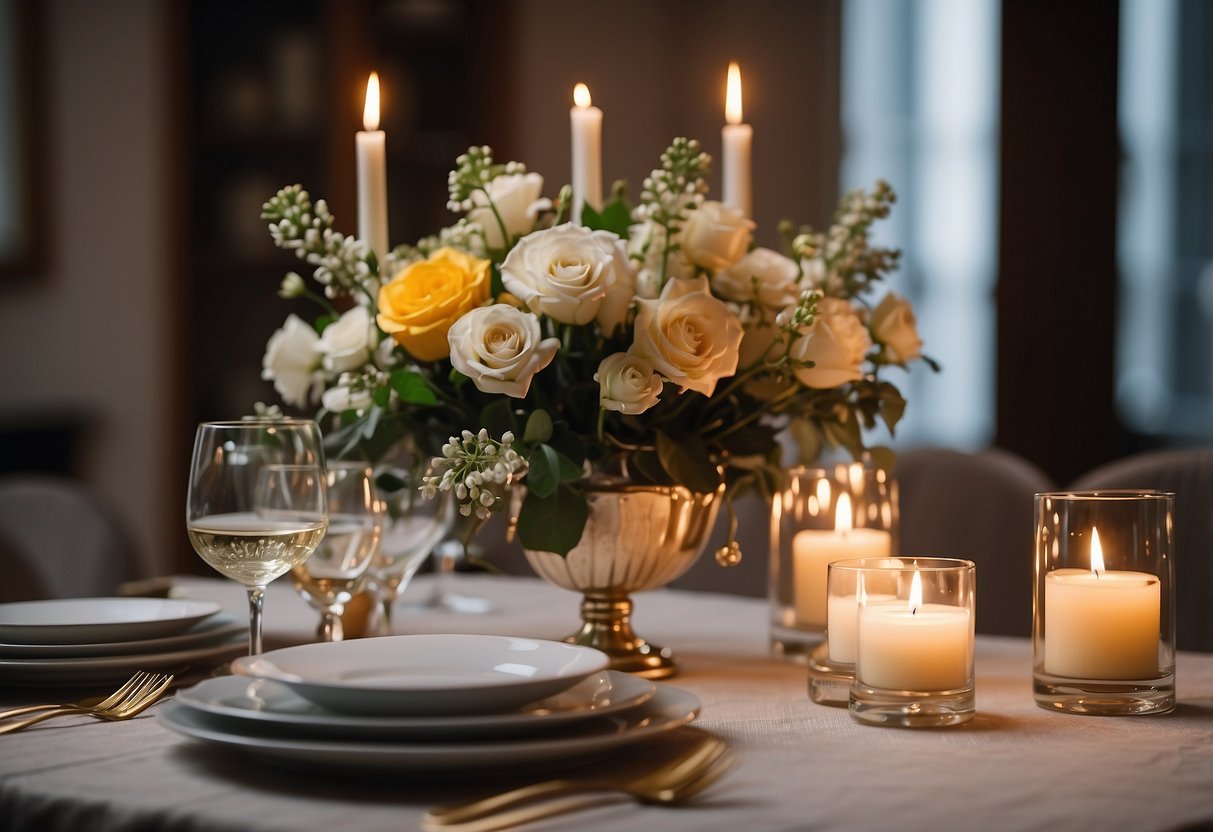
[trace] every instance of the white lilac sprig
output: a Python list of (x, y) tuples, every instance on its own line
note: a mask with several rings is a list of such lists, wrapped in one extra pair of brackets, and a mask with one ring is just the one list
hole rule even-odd
[(515, 436), (508, 430), (499, 441), (490, 437), (487, 430), (482, 428), (477, 435), (465, 429), (460, 437), (452, 436), (442, 449), (443, 456), (433, 458), (434, 471), (442, 469), (442, 474), (426, 475), (419, 489), (426, 498), (433, 498), (440, 491), (453, 491), (459, 503), (460, 514), (467, 517), (474, 513), (478, 519), (486, 519), (503, 502), (499, 486), (506, 485), (526, 472), (527, 462), (513, 446)]
[[(271, 236), (278, 247), (294, 251), (299, 258), (316, 267), (313, 277), (324, 287), (324, 295), (329, 298), (347, 295), (373, 308), (378, 285), (370, 251), (366, 243), (333, 230), (334, 219), (323, 199), (312, 202), (308, 193), (299, 185), (292, 185), (282, 189), (262, 206), (261, 218), (268, 221)], [(288, 289), (284, 281), (283, 292)]]
[(876, 220), (887, 217), (897, 197), (888, 182), (879, 179), (870, 193), (859, 189), (846, 193), (835, 215), (835, 221), (826, 232), (817, 232), (805, 229), (793, 238), (791, 246), (793, 256), (804, 262), (819, 262), (822, 273), (819, 278), (826, 293), (846, 297), (859, 297), (899, 266), (900, 250), (869, 245), (870, 228)]
[(661, 246), (658, 278), (659, 288), (664, 285), (669, 273), (669, 259), (679, 248), (679, 232), (689, 213), (702, 205), (708, 191), (707, 178), (710, 172), (711, 156), (703, 151), (697, 140), (678, 137), (660, 157), (661, 165), (643, 180), (639, 203), (633, 211), (633, 219), (640, 223), (651, 222), (662, 229), (661, 233), (652, 236), (644, 249), (634, 253), (634, 258), (645, 263), (651, 255), (646, 246), (656, 244)]

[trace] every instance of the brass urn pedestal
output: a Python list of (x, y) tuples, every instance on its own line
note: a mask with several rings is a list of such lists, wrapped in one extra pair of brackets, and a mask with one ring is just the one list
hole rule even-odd
[(598, 485), (588, 491), (589, 516), (580, 542), (564, 557), (548, 552), (524, 549), (527, 559), (538, 575), (561, 587), (582, 593), (582, 628), (564, 640), (600, 649), (611, 658), (611, 668), (654, 679), (669, 677), (678, 672), (672, 650), (648, 643), (633, 631), (630, 621), (633, 604), (630, 593), (662, 587), (687, 571), (704, 550), (715, 520), (724, 486), (711, 493), (695, 493), (682, 486), (646, 486), (621, 482)]

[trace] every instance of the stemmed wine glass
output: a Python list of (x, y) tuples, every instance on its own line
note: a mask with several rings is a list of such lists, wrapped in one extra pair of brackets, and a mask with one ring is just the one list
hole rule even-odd
[(456, 509), (450, 492), (443, 492), (430, 499), (424, 498), (419, 490), (422, 471), (417, 471), (418, 461), (414, 454), (410, 454), (396, 464), (385, 464), (378, 467), (375, 484), (385, 510), (384, 529), (378, 550), (373, 558), (369, 573), (376, 590), (378, 604), (379, 634), (390, 635), (393, 631), (393, 610), (400, 593), (412, 578), (437, 544), (448, 533), (455, 519)]
[(187, 531), (197, 554), (220, 573), (244, 585), (248, 593), (250, 616), (250, 656), (262, 652), (262, 613), (265, 588), (269, 583), (309, 557), (325, 535), (328, 524), (326, 489), (321, 435), (318, 426), (310, 420), (202, 422), (196, 432), (187, 500)]
[(364, 462), (330, 461), (326, 468), (328, 499), (329, 524), (326, 536), (308, 559), (291, 569), (293, 585), (306, 601), (322, 613), (317, 635), (322, 641), (341, 641), (344, 637), (341, 619), (345, 604), (364, 586), (366, 572), (379, 543), (383, 522), (383, 507), (373, 488), (371, 467)]

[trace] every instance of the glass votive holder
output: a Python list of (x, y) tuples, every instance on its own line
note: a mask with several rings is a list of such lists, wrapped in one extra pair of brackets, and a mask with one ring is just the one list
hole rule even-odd
[(855, 678), (850, 690), (849, 705), (852, 716), (859, 722), (904, 727), (939, 727), (967, 722), (975, 715), (974, 636), (975, 564), (971, 561), (947, 558), (903, 558), (903, 566), (857, 570)]
[(827, 566), (833, 561), (871, 557), (887, 557), (894, 551), (898, 516), (897, 485), (890, 472), (853, 463), (824, 468), (799, 468), (789, 471), (786, 484), (773, 502), (771, 515), (769, 593), (771, 616), (771, 647), (775, 653), (804, 660), (823, 643), (827, 617)]
[(897, 588), (905, 561), (897, 558), (863, 558), (833, 562), (828, 565), (826, 641), (808, 656), (809, 698), (819, 704), (845, 707), (849, 705), (850, 688), (854, 680), (854, 667), (856, 646), (858, 575), (865, 570), (868, 576), (866, 590), (871, 601), (896, 599)]
[(1034, 700), (1043, 708), (1078, 714), (1115, 715), (1166, 713), (1175, 707), (1174, 538), (1174, 494), (1155, 491), (1044, 492), (1035, 496), (1035, 572), (1033, 630)]

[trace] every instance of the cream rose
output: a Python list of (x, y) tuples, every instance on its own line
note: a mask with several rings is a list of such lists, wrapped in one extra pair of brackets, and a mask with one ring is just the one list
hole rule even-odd
[(656, 374), (652, 362), (641, 356), (628, 353), (615, 353), (603, 359), (593, 379), (600, 383), (600, 404), (602, 408), (632, 415), (641, 413), (658, 403), (663, 386), (662, 378)]
[(904, 364), (920, 355), (923, 342), (919, 336), (916, 327), (916, 318), (909, 301), (890, 292), (872, 312), (870, 326), (873, 337), (885, 346), (889, 359), (897, 363)]
[(546, 315), (562, 323), (582, 325), (594, 319), (608, 293), (620, 279), (620, 273), (630, 268), (623, 243), (617, 235), (606, 231), (595, 231), (568, 223), (527, 235), (512, 249), (501, 266), (502, 281), (507, 291), (519, 298), (533, 313)]
[(555, 355), (560, 343), (556, 338), (541, 340), (539, 318), (505, 303), (473, 309), (454, 323), (448, 334), (451, 361), (454, 368), (470, 378), (478, 389), (484, 392), (522, 398), (526, 397), (533, 375), (549, 364)]
[(489, 299), (491, 262), (451, 248), (442, 248), (432, 253), (428, 259), (409, 263), (379, 290), (377, 323), (380, 329), (387, 333), (415, 359), (423, 361), (435, 361), (446, 357), (449, 349), (447, 337), (451, 325), (465, 313)]
[(290, 314), (281, 329), (276, 330), (269, 339), (263, 359), (262, 379), (273, 382), (275, 389), (286, 404), (301, 407), (306, 406), (318, 393), (324, 377), (319, 371), (321, 360), (319, 345), (320, 340), (313, 328), (296, 315)]
[(370, 359), (371, 333), (372, 324), (369, 313), (365, 307), (355, 306), (346, 312), (336, 321), (328, 325), (322, 333), (318, 348), (322, 355), (325, 369), (332, 373), (339, 373), (359, 368)]
[(632, 352), (651, 360), (656, 371), (685, 390), (694, 390), (708, 396), (712, 394), (719, 379), (730, 376), (736, 371), (743, 332), (741, 322), (726, 304), (711, 295), (707, 278), (671, 279), (657, 300), (639, 300)]
[(717, 201), (705, 201), (700, 207), (692, 212), (682, 231), (682, 250), (691, 263), (709, 270), (725, 269), (737, 263), (743, 256), (751, 241), (755, 223), (734, 210)]
[[(471, 197), (474, 206), (467, 216), (469, 221), (477, 223), (484, 229), (487, 245), (495, 250), (507, 247), (500, 225), (504, 224), (506, 232), (513, 238), (531, 231), (538, 213), (550, 207), (550, 200), (541, 199), (544, 180), (538, 173), (522, 173), (496, 176), (487, 186), (488, 197), (481, 191), (474, 192)], [(488, 204), (489, 197), (496, 209), (496, 215)]]
[(836, 298), (822, 298), (818, 304), (818, 314), (812, 325), (792, 346), (790, 356), (796, 360), (813, 362), (814, 366), (795, 370), (795, 375), (805, 386), (821, 389), (833, 388), (862, 377), (861, 365), (872, 342), (866, 327), (847, 301)]
[(798, 285), (799, 269), (795, 261), (769, 248), (756, 248), (746, 254), (732, 266), (717, 271), (712, 279), (712, 285), (719, 297), (741, 303), (756, 302), (770, 309), (781, 309), (796, 302), (800, 291)]

